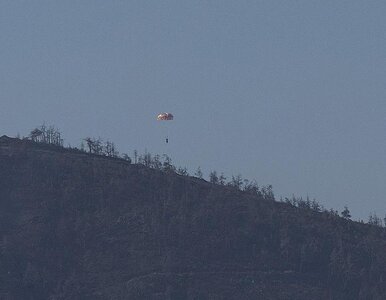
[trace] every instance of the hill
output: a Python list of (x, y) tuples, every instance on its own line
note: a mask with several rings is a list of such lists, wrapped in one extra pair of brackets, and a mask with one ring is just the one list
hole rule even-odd
[(94, 155), (2, 136), (0, 140), (0, 299), (300, 299), (386, 299), (386, 236), (383, 228), (355, 222), (324, 212), (300, 209), (285, 203), (276, 202), (255, 194), (243, 192), (231, 187), (215, 185), (196, 178), (148, 168), (142, 165), (129, 163), (123, 160)]

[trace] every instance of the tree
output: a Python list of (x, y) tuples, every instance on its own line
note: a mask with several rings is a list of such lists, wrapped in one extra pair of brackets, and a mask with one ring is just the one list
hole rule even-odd
[(349, 210), (347, 206), (344, 206), (344, 209), (341, 213), (341, 215), (343, 218), (349, 220), (347, 219), (351, 219), (351, 215)]
[(213, 184), (219, 184), (219, 179), (216, 171), (212, 171), (211, 173), (210, 171), (209, 178), (210, 182)]
[(172, 165), (172, 161), (170, 157), (168, 155), (164, 154), (163, 156), (164, 162), (163, 160), (163, 165), (162, 167), (163, 171), (170, 172), (174, 172), (176, 168)]
[(219, 184), (221, 185), (225, 185), (226, 181), (227, 178), (225, 177), (223, 173), (222, 172), (218, 179)]
[(274, 193), (273, 194), (273, 189), (272, 185), (266, 185), (268, 186), (263, 186), (261, 190), (262, 196), (265, 198), (263, 199), (271, 200), (275, 200)]
[(29, 136), (32, 141), (41, 143), (50, 144), (63, 147), (63, 138), (62, 140), (60, 131), (53, 126), (52, 125), (48, 127), (44, 124), (39, 127), (34, 129), (31, 131)]
[(244, 181), (244, 185), (243, 190), (246, 192), (259, 195), (260, 193), (260, 191), (257, 182), (254, 180), (250, 181), (246, 179)]
[(386, 214), (383, 220), (384, 220), (384, 225), (386, 228)]
[(142, 164), (147, 167), (151, 167), (152, 165), (152, 158), (151, 154), (146, 151), (145, 154), (140, 156), (139, 159), (139, 163)]
[(137, 164), (138, 162), (138, 151), (136, 150), (134, 150), (134, 163)]
[(239, 174), (235, 176), (232, 175), (232, 180), (227, 184), (230, 186), (234, 187), (239, 190), (241, 190), (241, 189), (243, 182), (242, 176)]
[(80, 146), (80, 150), (83, 152), (86, 152), (85, 147), (83, 139)]
[(201, 179), (203, 178), (203, 174), (201, 170), (200, 166), (199, 166), (196, 171), (194, 175), (198, 178)]
[(36, 128), (30, 132), (30, 136), (29, 134), (31, 140), (35, 142), (42, 142), (43, 140), (43, 133), (40, 129)]
[(369, 215), (368, 225), (369, 224), (377, 226), (382, 226), (382, 219), (375, 214), (377, 213), (373, 213)]
[(314, 198), (311, 203), (311, 209), (315, 210), (313, 211), (321, 212), (324, 208), (323, 206), (318, 203)]
[(111, 157), (118, 157), (119, 154), (118, 151), (117, 151), (114, 143), (109, 141), (106, 141), (103, 148), (104, 155)]
[(88, 137), (83, 140), (86, 142), (89, 152), (90, 153), (92, 153), (93, 146), (93, 142), (94, 143), (92, 138)]
[(161, 160), (160, 155), (156, 154), (153, 158), (152, 165), (154, 169), (160, 170), (162, 168), (162, 164)]
[(177, 173), (180, 175), (185, 176), (189, 176), (189, 174), (186, 167), (182, 168), (183, 167), (179, 167), (177, 170)]
[(86, 142), (86, 143), (90, 153), (101, 155), (103, 154), (103, 146), (102, 141), (99, 137), (98, 139), (94, 138), (88, 137), (83, 140)]
[(339, 217), (339, 215), (338, 211), (335, 210), (331, 208), (329, 211), (329, 214), (334, 217)]

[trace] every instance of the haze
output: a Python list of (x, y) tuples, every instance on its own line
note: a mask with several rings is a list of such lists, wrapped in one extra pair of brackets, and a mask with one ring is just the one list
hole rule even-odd
[[(382, 1), (69, 1), (3, 1), (0, 5), (0, 134), (15, 135), (28, 135), (29, 131), (44, 122), (56, 125), (62, 132), (67, 144), (78, 146), (84, 137), (97, 136), (114, 141), (122, 152), (132, 153), (134, 149), (156, 153), (168, 153), (176, 165), (186, 166), (192, 174), (199, 165), (206, 176), (212, 170), (225, 173), (229, 177), (239, 173), (262, 184), (272, 184), (277, 198), (293, 195), (315, 198), (326, 207), (341, 211), (346, 204), (355, 218), (367, 219), (369, 213), (375, 212), (382, 218), (386, 212), (385, 116), (386, 112), (386, 3)], [(164, 132), (156, 118), (159, 112), (172, 112), (176, 118), (170, 126), (169, 144), (165, 145)]]

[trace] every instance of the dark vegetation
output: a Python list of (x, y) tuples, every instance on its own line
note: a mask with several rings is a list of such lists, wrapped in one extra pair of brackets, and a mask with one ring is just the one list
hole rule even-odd
[(62, 147), (63, 143), (51, 143), (44, 139), (16, 139), (0, 137), (0, 299), (300, 299), (386, 299), (386, 233), (380, 218), (372, 214), (369, 224), (352, 221), (348, 207), (340, 213), (325, 209), (314, 200), (293, 197), (275, 201), (271, 186), (259, 187), (256, 182), (243, 179), (241, 175), (233, 176), (228, 182), (224, 175), (212, 171), (207, 182), (198, 168), (194, 176), (189, 176), (186, 169), (173, 166), (169, 157), (134, 153), (133, 159), (119, 155), (114, 147), (104, 148), (107, 144), (99, 139), (101, 147), (80, 149)]
[[(133, 153), (133, 159), (126, 153), (120, 154), (117, 150), (114, 142), (109, 141), (105, 141), (99, 137), (98, 138), (88, 137), (84, 138), (79, 148), (69, 146), (65, 148), (63, 145), (62, 133), (53, 125), (47, 126), (44, 124), (31, 131), (28, 137), (21, 139), (30, 140), (41, 144), (44, 146), (56, 146), (70, 151), (79, 152), (86, 152), (90, 154), (118, 159), (122, 159), (130, 163), (142, 165), (146, 167), (166, 172), (173, 172), (183, 176), (190, 176), (186, 167), (178, 167), (174, 166), (170, 157), (166, 154), (160, 155), (159, 154), (153, 155), (146, 150), (144, 154), (140, 154), (135, 149)], [(232, 187), (240, 191), (255, 194), (269, 200), (284, 202), (300, 209), (307, 210), (329, 214), (334, 217), (339, 217), (339, 211), (332, 209), (328, 209), (324, 207), (314, 199), (298, 197), (295, 196), (275, 199), (272, 185), (268, 185), (259, 187), (258, 183), (254, 180), (243, 178), (241, 174), (232, 175), (229, 181), (223, 173), (220, 174), (215, 170), (210, 172), (208, 179), (209, 182), (216, 185)], [(383, 227), (386, 227), (386, 213), (383, 219), (374, 212), (369, 214), (367, 224)], [(346, 205), (340, 215), (342, 218), (351, 220), (351, 213)], [(199, 166), (193, 175), (200, 179), (204, 179), (204, 175)], [(364, 223), (363, 219), (358, 222)]]

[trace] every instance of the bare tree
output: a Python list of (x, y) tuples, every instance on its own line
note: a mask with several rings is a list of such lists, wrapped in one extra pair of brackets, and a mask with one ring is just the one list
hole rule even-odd
[(146, 151), (144, 155), (140, 155), (139, 158), (139, 163), (142, 164), (147, 167), (152, 167), (152, 157), (150, 153), (147, 152)]
[(94, 140), (92, 138), (88, 137), (83, 140), (86, 142), (89, 152), (89, 153), (93, 153), (92, 152), (94, 148)]
[(341, 216), (345, 219), (351, 219), (351, 215), (349, 210), (347, 206), (344, 206), (344, 210), (341, 212)]
[(368, 225), (369, 224), (378, 226), (382, 226), (382, 219), (375, 214), (377, 213), (373, 213), (369, 215)]
[(103, 155), (103, 146), (102, 141), (99, 137), (98, 139), (88, 137), (83, 140), (86, 142), (86, 143), (90, 153), (101, 155)]
[(63, 147), (63, 139), (61, 138), (61, 134), (59, 130), (53, 126), (52, 125), (48, 127), (44, 124), (39, 127), (34, 129), (31, 131), (29, 136), (32, 141), (37, 142), (59, 146)]
[(222, 172), (218, 179), (219, 184), (221, 185), (225, 185), (226, 183), (226, 179), (227, 179), (223, 173)]
[(81, 143), (80, 147), (80, 151), (85, 152), (86, 152), (85, 147), (84, 140), (82, 140)]
[(203, 178), (203, 174), (200, 167), (199, 166), (194, 174), (197, 178), (202, 179)]
[(259, 186), (255, 180), (250, 181), (246, 179), (245, 178), (244, 183), (243, 190), (249, 193), (256, 194), (260, 194)]
[(182, 168), (183, 167), (179, 167), (177, 170), (177, 173), (180, 175), (185, 176), (189, 176), (189, 174), (186, 167)]
[(209, 181), (214, 184), (219, 184), (219, 179), (216, 171), (211, 171), (209, 175)]
[(168, 155), (164, 154), (163, 156), (164, 162), (163, 160), (163, 165), (162, 167), (163, 171), (169, 172), (172, 171), (174, 172), (176, 168), (172, 165), (172, 163), (171, 159)]
[(154, 169), (160, 170), (162, 168), (162, 164), (161, 160), (160, 155), (156, 154), (153, 158), (152, 164)]
[(137, 164), (138, 162), (138, 151), (136, 150), (134, 150), (134, 163)]
[(232, 175), (232, 180), (227, 184), (230, 186), (237, 188), (238, 190), (242, 190), (241, 189), (243, 182), (242, 176), (239, 174), (235, 176)]
[(383, 220), (384, 220), (384, 225), (386, 228), (386, 214)]
[(36, 128), (35, 129), (31, 131), (29, 137), (30, 137), (32, 141), (37, 142), (42, 142), (43, 140), (43, 133), (40, 129)]
[[(262, 195), (265, 199), (270, 200), (275, 200), (274, 193), (273, 194), (273, 189), (272, 185), (266, 185), (268, 186), (263, 186), (261, 190)], [(308, 204), (309, 208), (311, 204), (309, 202)], [(303, 202), (305, 202), (304, 200)]]
[(113, 157), (118, 157), (119, 153), (116, 149), (114, 142), (106, 141), (103, 147), (104, 148), (103, 151), (106, 156)]

